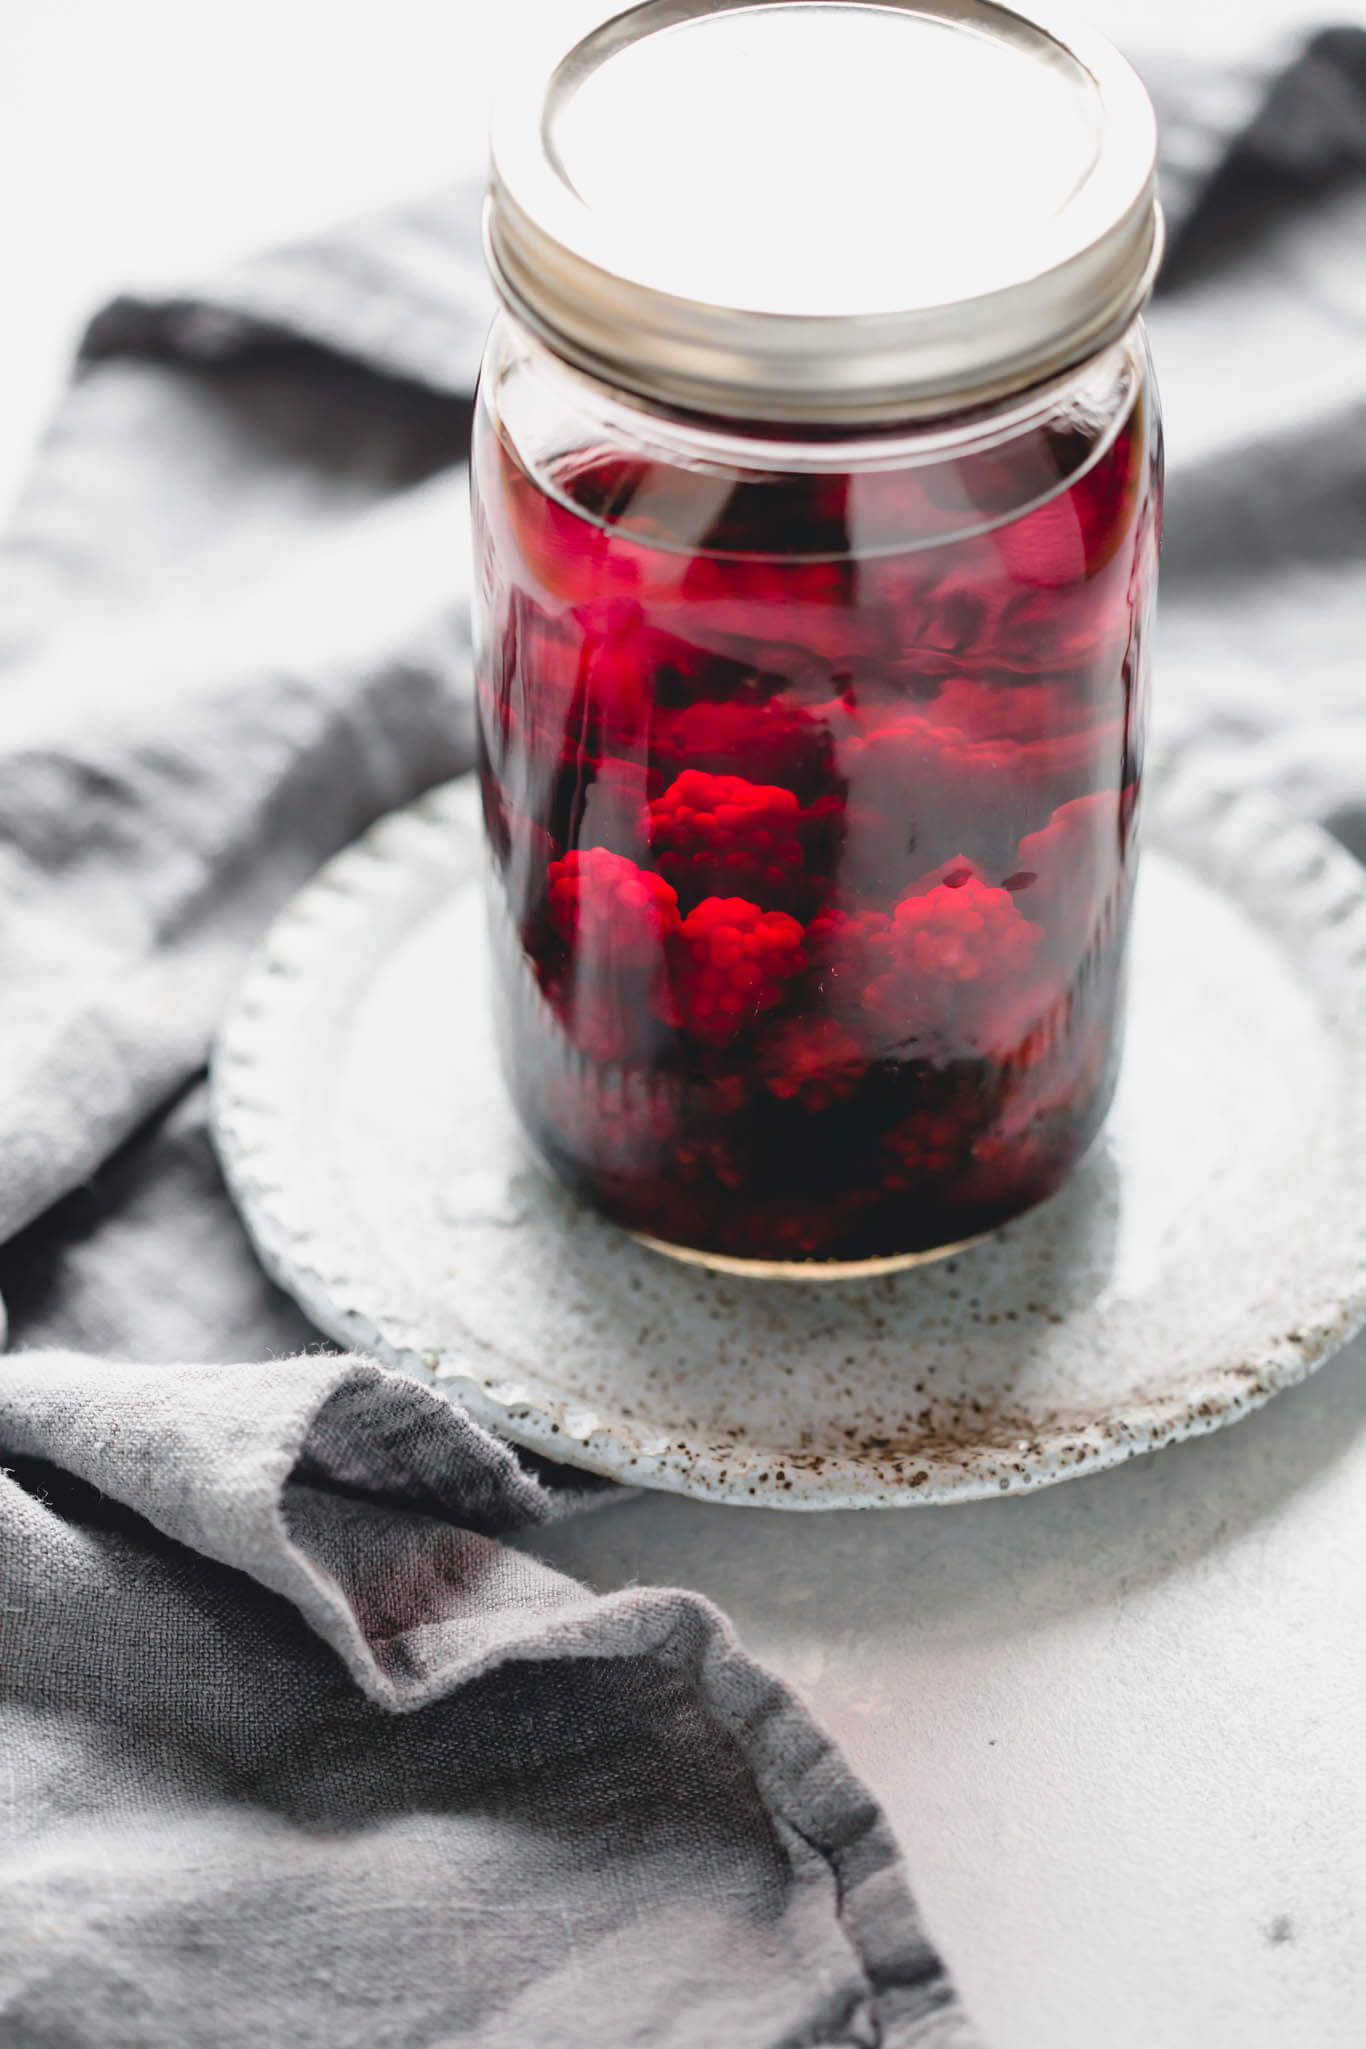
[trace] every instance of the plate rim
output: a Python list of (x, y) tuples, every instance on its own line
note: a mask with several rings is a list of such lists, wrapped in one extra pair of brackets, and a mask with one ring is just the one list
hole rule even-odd
[[(916, 1470), (891, 1477), (859, 1454), (826, 1454), (817, 1473), (795, 1478), (781, 1467), (763, 1483), (749, 1470), (742, 1445), (722, 1463), (714, 1449), (651, 1452), (601, 1426), (584, 1430), (573, 1401), (499, 1399), (495, 1369), (480, 1376), (475, 1333), (464, 1359), (419, 1336), (407, 1342), (388, 1331), (375, 1276), (330, 1274), (324, 1227), (290, 1211), (290, 1167), (277, 1154), (287, 1126), (272, 1104), (259, 1055), (310, 991), (300, 966), (382, 895), (414, 898), (408, 926), (433, 908), (415, 885), (419, 869), (443, 884), (463, 859), (477, 866), (480, 841), (476, 776), (467, 774), (386, 815), (324, 864), (280, 910), (242, 974), (219, 1029), (210, 1065), (211, 1132), (225, 1180), (261, 1264), (325, 1335), (426, 1383), (461, 1404), (476, 1422), (528, 1450), (616, 1480), (731, 1504), (795, 1510), (940, 1505), (1038, 1489), (1237, 1422), (1320, 1367), (1366, 1324), (1366, 1202), (1359, 1222), (1342, 1219), (1349, 1283), (1311, 1327), (1269, 1342), (1256, 1364), (1222, 1368), (1208, 1387), (1193, 1378), (1170, 1414), (1097, 1417), (1026, 1466), (1006, 1454), (951, 1467), (942, 1454), (904, 1460)], [(1262, 791), (1224, 783), (1187, 758), (1149, 770), (1144, 802), (1144, 840), (1193, 868), (1306, 968), (1318, 1009), (1343, 1041), (1362, 1086), (1352, 1107), (1366, 1136), (1366, 871), (1339, 842)], [(801, 1457), (780, 1454), (800, 1475)]]

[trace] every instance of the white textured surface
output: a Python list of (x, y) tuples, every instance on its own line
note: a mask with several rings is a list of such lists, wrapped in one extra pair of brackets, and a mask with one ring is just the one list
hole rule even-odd
[[(948, 1516), (744, 1514), (654, 1493), (535, 1539), (561, 1565), (604, 1587), (632, 1577), (694, 1585), (726, 1603), (750, 1646), (791, 1679), (840, 1738), (900, 1829), (921, 1898), (992, 2049), (1357, 2049), (1366, 2038), (1366, 1771), (1362, 1764), (1366, 1658), (1366, 1346), (1360, 1340), (1314, 1378), (1235, 1429), (1031, 1498), (962, 1506)], [(477, 167), (493, 47), (559, 0), (243, 0), (227, 15), (164, 0), (8, 0), (0, 13), (0, 179), (7, 195), (6, 272), (15, 304), (3, 341), (7, 402), (0, 414), (0, 502), (15, 489), (80, 320), (103, 292), (146, 274), (189, 272), (434, 178)], [(1130, 50), (1189, 48), (1215, 62), (1260, 34), (1366, 15), (1361, 0), (1330, 8), (1311, 0), (1108, 0), (1089, 11)], [(1246, 421), (1249, 401), (1226, 352), (1175, 334), (1164, 317), (1163, 380), (1173, 451)]]
[(805, 1508), (930, 1503), (1044, 1485), (1233, 1419), (1331, 1354), (1366, 1316), (1366, 878), (1334, 843), (1257, 798), (1224, 799), (1188, 778), (1149, 802), (1151, 846), (1138, 892), (1129, 1045), (1120, 1093), (1103, 1137), (1062, 1194), (967, 1254), (916, 1271), (824, 1285), (730, 1280), (650, 1254), (570, 1197), (532, 1164), (504, 1097), (487, 1013), (485, 925), (476, 869), (477, 797), (470, 778), (383, 822), (306, 887), (276, 923), (223, 1028), (214, 1064), (216, 1141), (263, 1261), (326, 1331), (434, 1383), (515, 1441), (605, 1474), (704, 1496)]
[(991, 2049), (1359, 2049), (1366, 2036), (1366, 1569), (1366, 1346), (1359, 1340), (1319, 1374), (1237, 1427), (1045, 1492), (920, 1514), (741, 1512), (675, 1497), (638, 1497), (535, 1538), (527, 1548), (600, 1587), (677, 1579), (723, 1604), (749, 1647), (792, 1680), (883, 1801), (906, 1850), (919, 1900)]

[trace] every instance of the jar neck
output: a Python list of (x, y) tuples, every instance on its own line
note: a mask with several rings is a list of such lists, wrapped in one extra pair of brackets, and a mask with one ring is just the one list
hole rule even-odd
[[(588, 523), (656, 547), (726, 551), (733, 526), (756, 532), (760, 505), (789, 525), (807, 500), (828, 507), (838, 495), (856, 514), (859, 553), (903, 552), (987, 532), (1052, 500), (1103, 460), (1127, 421), (1145, 436), (1150, 370), (1142, 325), (1073, 373), (1011, 404), (923, 424), (832, 439), (668, 412), (645, 404), (566, 366), (506, 313), (491, 333), (480, 397), (481, 413), (511, 463), (539, 491)], [(915, 495), (934, 507), (934, 517), (910, 531), (903, 511), (908, 498), (897, 479), (913, 481)]]
[(1124, 411), (1124, 394), (1152, 380), (1145, 325), (1139, 315), (1117, 341), (1043, 382), (990, 403), (952, 407), (925, 419), (861, 426), (733, 419), (660, 403), (599, 378), (562, 358), (513, 311), (503, 306), (496, 315), (485, 358), (485, 378), (493, 384), (495, 410), (502, 414), (502, 385), (514, 378), (543, 390), (563, 427), (574, 421), (661, 460), (712, 461), (728, 467), (789, 471), (900, 468), (982, 453), (1063, 415), (1098, 426)]

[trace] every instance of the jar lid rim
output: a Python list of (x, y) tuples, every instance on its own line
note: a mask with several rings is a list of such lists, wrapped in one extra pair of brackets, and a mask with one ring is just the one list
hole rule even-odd
[[(913, 418), (989, 401), (1054, 375), (1113, 341), (1143, 308), (1162, 253), (1152, 104), (1132, 68), (1102, 37), (1056, 13), (986, 0), (647, 0), (603, 20), (600, 1), (586, 0), (577, 32), (559, 24), (517, 67), (495, 111), (484, 245), (499, 295), (556, 352), (586, 371), (654, 402), (743, 418), (832, 422)], [(942, 147), (965, 137), (977, 121), (982, 161), (929, 189)], [(829, 123), (820, 122), (825, 79), (849, 82)]]

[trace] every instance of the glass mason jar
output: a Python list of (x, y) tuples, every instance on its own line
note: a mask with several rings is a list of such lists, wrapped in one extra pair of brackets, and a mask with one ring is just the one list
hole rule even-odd
[[(908, 1263), (971, 1241), (1054, 1191), (1098, 1132), (1115, 1086), (1145, 724), (1161, 483), (1160, 418), (1139, 312), (1158, 258), (1150, 111), (1134, 76), (1104, 45), (1065, 43), (1003, 8), (782, 4), (688, 8), (655, 0), (577, 42), (496, 129), (489, 252), (504, 304), (488, 343), (474, 426), (477, 694), (498, 1038), (510, 1091), (533, 1145), (575, 1191), (662, 1250), (740, 1270), (833, 1276)], [(978, 176), (909, 279), (901, 259), (846, 248), (848, 207), (771, 253), (741, 296), (731, 243), (772, 215), (766, 186), (712, 206), (698, 161), (641, 174), (648, 193), (623, 195), (622, 126), (654, 135), (673, 91), (698, 112), (757, 39), (776, 115), (759, 129), (795, 177), (782, 109), (858, 39), (866, 77), (918, 78), (921, 126), (1007, 128), (1006, 149), (1052, 110), (1048, 162), (1009, 203)], [(877, 105), (842, 135), (878, 159)]]

